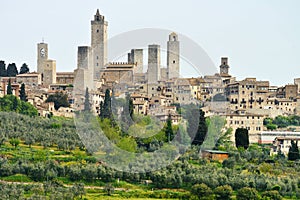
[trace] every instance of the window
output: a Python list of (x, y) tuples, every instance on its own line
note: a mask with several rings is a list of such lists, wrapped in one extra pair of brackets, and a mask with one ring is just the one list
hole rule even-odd
[(175, 62), (177, 61), (173, 60), (173, 64), (177, 63)]
[(99, 33), (99, 32), (98, 28), (96, 32)]
[(97, 63), (96, 66), (99, 66), (99, 63)]

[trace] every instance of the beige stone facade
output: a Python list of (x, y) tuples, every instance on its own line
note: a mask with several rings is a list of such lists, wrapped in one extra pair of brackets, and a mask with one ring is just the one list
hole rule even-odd
[(112, 62), (114, 63), (109, 63), (104, 71), (103, 70), (102, 77), (100, 78), (104, 79), (105, 83), (109, 85), (113, 86), (113, 84), (121, 84), (125, 83), (129, 84), (133, 84), (134, 69), (136, 68), (136, 64), (132, 63), (122, 62)]
[(249, 132), (249, 142), (252, 143), (257, 143), (258, 141), (258, 135), (264, 128), (263, 124), (263, 120), (265, 116), (261, 115), (258, 115), (247, 113), (244, 111), (240, 111), (237, 113), (223, 115), (226, 117), (226, 123), (225, 128), (232, 128), (233, 130), (233, 134), (231, 140), (235, 142), (235, 139), (234, 134), (237, 128), (246, 128)]
[(56, 75), (56, 83), (59, 84), (68, 84), (73, 85), (74, 83), (74, 72), (57, 72)]
[(36, 72), (31, 72), (33, 73), (20, 74), (16, 76), (16, 82), (20, 84), (24, 83), (25, 85), (32, 86), (37, 86), (42, 84), (42, 78), (41, 74), (40, 74)]

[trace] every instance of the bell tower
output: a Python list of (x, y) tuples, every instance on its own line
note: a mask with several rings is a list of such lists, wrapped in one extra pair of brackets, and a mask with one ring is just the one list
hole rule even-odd
[(222, 57), (221, 60), (220, 71), (220, 75), (227, 75), (229, 74), (229, 70), (228, 59), (227, 57)]
[(44, 72), (45, 63), (48, 59), (48, 44), (43, 42), (42, 43), (38, 43), (37, 46), (37, 72), (41, 74)]
[(93, 53), (93, 59), (92, 57), (93, 63), (93, 68), (94, 74), (93, 78), (99, 80), (101, 71), (105, 68), (105, 64), (107, 64), (107, 29), (108, 23), (109, 22), (105, 21), (104, 16), (99, 14), (99, 9), (97, 9), (97, 11), (95, 15), (94, 14), (94, 18), (91, 22), (91, 50)]

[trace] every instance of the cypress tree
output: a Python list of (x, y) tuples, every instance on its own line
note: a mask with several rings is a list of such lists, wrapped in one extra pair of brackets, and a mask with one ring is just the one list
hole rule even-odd
[(104, 118), (103, 113), (103, 101), (101, 101), (100, 104), (100, 112), (99, 116), (102, 120)]
[(244, 128), (238, 128), (237, 130), (236, 128), (235, 136), (235, 140), (236, 146), (237, 148), (242, 147), (245, 149), (247, 149), (249, 146), (249, 137), (248, 130)]
[(169, 142), (173, 139), (174, 135), (174, 133), (172, 128), (172, 124), (171, 113), (170, 115), (169, 113), (168, 118), (166, 122), (165, 135), (167, 139), (167, 142)]
[(86, 89), (85, 96), (84, 107), (84, 111), (91, 111), (91, 106), (89, 98), (89, 94), (88, 87)]
[(289, 149), (288, 156), (288, 160), (294, 161), (295, 160), (300, 159), (300, 156), (298, 146), (298, 142), (292, 141), (291, 141), (291, 147)]
[(110, 91), (108, 88), (105, 93), (105, 96), (103, 106), (103, 118), (112, 119), (111, 103), (111, 100)]
[(27, 100), (27, 98), (25, 89), (25, 85), (23, 82), (21, 85), (20, 91), (20, 95), (19, 96), (21, 101), (22, 101), (26, 102)]
[(12, 95), (13, 94), (12, 91), (11, 79), (9, 79), (7, 89), (7, 95)]
[(27, 64), (25, 63), (21, 66), (20, 70), (20, 74), (24, 74), (29, 72), (29, 68)]
[(6, 65), (4, 61), (0, 61), (0, 77), (6, 77), (7, 76)]
[(206, 122), (205, 115), (204, 110), (203, 112), (200, 108), (199, 117), (199, 122), (197, 131), (194, 139), (193, 140), (192, 145), (202, 145), (203, 141), (204, 142), (208, 129)]
[(7, 76), (10, 77), (15, 77), (18, 73), (18, 71), (15, 63), (11, 63), (13, 64), (9, 64), (7, 68)]

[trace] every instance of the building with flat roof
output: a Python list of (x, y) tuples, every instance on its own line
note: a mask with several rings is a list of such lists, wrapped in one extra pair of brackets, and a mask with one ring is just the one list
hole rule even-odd
[(285, 137), (300, 138), (300, 132), (282, 131), (262, 131), (262, 132), (258, 134), (258, 143), (261, 144), (272, 144), (275, 139), (275, 138), (280, 137)]

